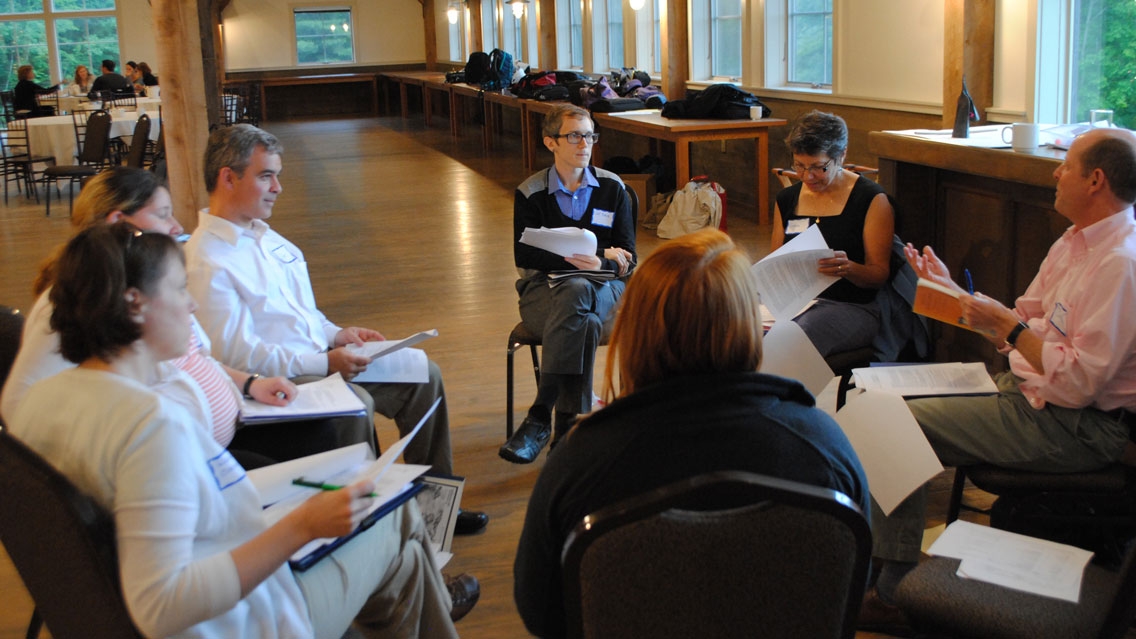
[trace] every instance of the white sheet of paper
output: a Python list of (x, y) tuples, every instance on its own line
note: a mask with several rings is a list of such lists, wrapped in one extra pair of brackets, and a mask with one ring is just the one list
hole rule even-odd
[(762, 355), (761, 372), (798, 380), (815, 396), (821, 393), (835, 375), (799, 325), (792, 321), (782, 321), (776, 322), (762, 340)]
[(868, 391), (847, 398), (846, 405), (836, 414), (836, 420), (851, 443), (865, 470), (871, 492), (885, 514), (890, 514), (893, 509), (916, 489), (944, 469), (904, 401), (899, 395)]
[(827, 245), (818, 227), (813, 225), (751, 267), (762, 302), (778, 321), (791, 319), (810, 301), (840, 278), (819, 273), (816, 264), (819, 259), (832, 257), (835, 253)]
[(345, 382), (339, 372), (325, 378), (298, 386), (299, 391), (291, 403), (285, 406), (273, 406), (246, 399), (242, 399), (241, 419), (245, 421), (339, 414), (346, 414), (365, 411), (366, 407)]
[(566, 227), (552, 228), (542, 227), (538, 228), (525, 228), (520, 239), (522, 243), (546, 250), (563, 257), (568, 257), (574, 254), (595, 255), (597, 250), (597, 238), (591, 230), (572, 227)]
[(373, 458), (370, 446), (364, 442), (247, 471), (247, 476), (259, 494), (263, 507), (300, 493), (311, 495), (311, 490), (306, 491), (292, 484), (292, 480), (301, 477), (323, 478), (332, 476), (346, 469), (360, 469)]
[(853, 378), (858, 389), (869, 390), (911, 397), (940, 395), (993, 394), (998, 392), (996, 385), (982, 363), (957, 363), (920, 364), (853, 369)]
[(387, 340), (366, 342), (362, 345), (351, 344), (345, 347), (351, 353), (363, 355), (373, 360), (382, 356), (413, 345), (432, 337), (436, 337), (438, 333), (437, 328), (417, 333), (401, 340)]
[(394, 383), (427, 383), (429, 376), (428, 359), (424, 351), (414, 348), (403, 348), (386, 354), (373, 360), (365, 370), (351, 380), (356, 383), (369, 382)]
[(1009, 588), (1078, 603), (1084, 570), (1092, 555), (1089, 551), (1070, 546), (959, 520), (950, 524), (928, 551), (933, 555), (962, 559), (957, 575), (961, 577), (981, 580)]

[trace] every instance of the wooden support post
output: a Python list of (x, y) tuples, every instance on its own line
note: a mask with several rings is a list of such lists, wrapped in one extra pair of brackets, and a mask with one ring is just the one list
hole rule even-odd
[(212, 20), (203, 23), (201, 15), (214, 16), (214, 0), (187, 3), (182, 0), (152, 0), (152, 12), (158, 48), (157, 55), (159, 67), (162, 71), (162, 122), (173, 211), (188, 231), (196, 226), (197, 211), (207, 205), (202, 168), (202, 159), (208, 136), (210, 111), (217, 113), (218, 105), (209, 102), (217, 103), (218, 86)]
[(670, 100), (680, 100), (686, 97), (686, 83), (689, 78), (689, 49), (687, 7), (687, 0), (664, 0), (660, 3), (661, 15), (660, 55), (662, 60), (662, 87), (664, 95)]
[(424, 22), (425, 36), (425, 57), (426, 69), (430, 71), (437, 71), (437, 51), (438, 53), (435, 7), (434, 0), (420, 0), (422, 5), (422, 10)]
[(976, 106), (981, 124), (986, 122), (986, 110), (993, 104), (995, 0), (946, 0), (944, 22), (943, 126), (949, 128), (953, 126), (958, 98), (961, 91), (964, 74), (968, 90)]
[(537, 7), (538, 55), (540, 68), (547, 70), (571, 66), (558, 64), (557, 55), (556, 10), (556, 0), (537, 0)]

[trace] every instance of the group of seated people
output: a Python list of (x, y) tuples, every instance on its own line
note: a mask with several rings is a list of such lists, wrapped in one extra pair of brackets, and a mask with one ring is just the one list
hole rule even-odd
[(115, 72), (116, 63), (108, 59), (101, 62), (101, 75), (93, 76), (85, 65), (77, 65), (70, 83), (65, 79), (58, 85), (45, 87), (35, 82), (36, 74), (33, 65), (21, 65), (17, 70), (17, 84), (13, 87), (12, 106), (17, 117), (40, 117), (54, 115), (56, 111), (54, 107), (47, 105), (40, 105), (37, 96), (56, 93), (76, 97), (88, 97), (94, 101), (109, 93), (123, 95), (149, 95), (156, 92), (151, 88), (158, 86), (158, 80), (147, 63), (130, 61), (125, 64), (126, 77)]
[[(299, 424), (285, 437), (239, 423), (236, 408), (241, 395), (274, 404), (291, 401), (299, 383), (338, 372), (349, 381), (369, 365), (347, 346), (384, 338), (377, 330), (335, 325), (316, 306), (303, 252), (267, 225), (281, 188), (282, 147), (272, 134), (245, 124), (214, 130), (203, 163), (209, 200), (183, 253), (170, 236), (181, 233), (164, 187), (145, 172), (115, 168), (91, 180), (76, 202), (77, 233), (43, 268), (20, 352), (0, 402), (0, 414), (12, 432), (115, 514), (124, 594), (134, 621), (145, 634), (197, 636), (338, 636), (353, 622), (369, 636), (456, 636), (453, 623), (477, 601), (476, 579), (442, 578), (413, 500), (306, 572), (292, 572), (286, 559), (309, 539), (347, 533), (370, 503), (368, 482), (316, 495), (282, 521), (267, 527), (244, 469), (363, 441), (377, 447), (371, 413), (378, 411), (407, 433), (439, 397), (443, 401), (405, 451), (405, 460), (453, 474), (447, 406), (439, 367), (431, 361), (426, 384), (354, 384), (368, 417)], [(843, 432), (799, 382), (762, 373), (762, 324), (750, 260), (724, 233), (709, 228), (667, 242), (639, 263), (628, 194), (618, 176), (589, 165), (597, 134), (589, 112), (567, 104), (549, 112), (542, 133), (554, 164), (521, 183), (514, 197), (514, 248), (521, 319), (544, 343), (538, 398), (499, 456), (516, 463), (532, 463), (550, 439), (555, 445), (534, 486), (514, 564), (516, 605), (527, 628), (539, 637), (565, 635), (560, 557), (567, 534), (589, 512), (670, 483), (715, 470), (751, 471), (841, 491), (870, 519), (878, 568), (860, 613), (864, 627), (890, 626), (903, 619), (892, 598), (898, 583), (918, 560), (926, 491), (917, 491), (886, 517), (871, 498), (863, 468)], [(1013, 307), (960, 289), (934, 251), (907, 246), (907, 261), (919, 276), (959, 291), (965, 320), (1010, 358), (997, 395), (911, 400), (910, 409), (945, 465), (984, 463), (1049, 472), (1073, 472), (1136, 459), (1128, 425), (1136, 403), (1136, 325), (1126, 320), (1136, 308), (1136, 134), (1097, 128), (1075, 140), (1057, 171), (1056, 210), (1072, 223)], [(801, 183), (777, 197), (775, 245), (816, 223), (836, 255), (818, 262), (818, 271), (840, 278), (829, 296), (796, 319), (821, 352), (869, 344), (881, 325), (873, 294), (887, 281), (895, 213), (880, 187), (842, 168), (848, 131), (837, 116), (813, 112), (799, 119), (787, 139)], [(563, 257), (521, 242), (525, 227), (585, 228), (597, 238), (596, 252)], [(595, 348), (610, 334), (602, 391), (605, 407), (592, 411)], [(487, 515), (462, 511), (459, 533), (484, 529)], [(582, 271), (550, 287), (552, 271)]]

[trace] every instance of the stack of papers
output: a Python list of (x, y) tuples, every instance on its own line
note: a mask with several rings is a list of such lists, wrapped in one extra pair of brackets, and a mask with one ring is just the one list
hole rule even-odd
[(429, 375), (428, 358), (423, 350), (409, 347), (424, 340), (438, 335), (438, 331), (434, 329), (420, 332), (400, 340), (387, 340), (366, 342), (362, 345), (350, 345), (345, 347), (351, 352), (369, 357), (372, 361), (365, 370), (354, 377), (351, 382), (362, 383), (427, 383)]
[(598, 242), (594, 233), (587, 229), (572, 227), (548, 228), (525, 228), (519, 242), (546, 250), (562, 257), (569, 257), (575, 254), (588, 255), (596, 255)]
[(962, 521), (954, 521), (929, 549), (929, 554), (960, 559), (958, 576), (982, 581), (1017, 590), (1076, 603), (1078, 602), (1084, 570), (1092, 556), (1091, 552), (1075, 547)]
[(818, 271), (817, 263), (819, 259), (833, 257), (834, 251), (828, 247), (818, 226), (813, 225), (751, 267), (762, 303), (777, 321), (785, 321), (794, 317), (820, 293), (841, 278), (823, 274)]
[(548, 283), (550, 287), (556, 287), (565, 280), (569, 278), (582, 277), (591, 281), (599, 283), (613, 280), (618, 277), (614, 271), (583, 269), (576, 270), (566, 270), (550, 271), (548, 274)]
[(279, 422), (341, 416), (366, 414), (366, 407), (337, 372), (336, 374), (317, 381), (300, 385), (295, 399), (286, 406), (272, 406), (249, 399), (243, 399), (240, 414), (240, 421), (247, 424)]
[(858, 389), (876, 391), (909, 397), (951, 395), (969, 395), (994, 394), (998, 392), (997, 386), (982, 363), (941, 363), (911, 365), (887, 366), (853, 369), (853, 378)]

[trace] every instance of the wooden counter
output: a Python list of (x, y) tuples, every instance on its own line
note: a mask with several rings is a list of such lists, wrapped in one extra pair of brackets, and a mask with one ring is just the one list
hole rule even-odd
[[(1053, 173), (1063, 160), (1064, 152), (1046, 148), (1031, 152), (966, 147), (942, 141), (892, 133), (872, 132), (869, 136), (869, 150), (879, 157), (880, 182), (896, 202), (898, 235), (917, 246), (931, 245), (960, 282), (964, 268), (970, 271), (976, 289), (1008, 305), (1027, 288), (1051, 245), (1071, 223), (1054, 211), (1055, 181)], [(939, 324), (935, 355), (938, 361), (986, 361), (992, 369), (1005, 369), (1005, 358), (997, 354), (993, 346), (974, 333)]]

